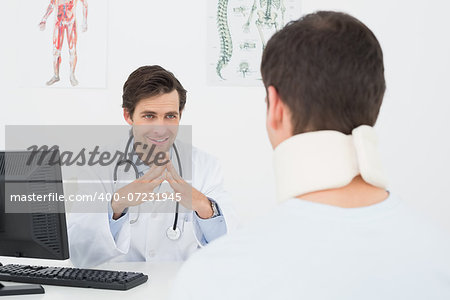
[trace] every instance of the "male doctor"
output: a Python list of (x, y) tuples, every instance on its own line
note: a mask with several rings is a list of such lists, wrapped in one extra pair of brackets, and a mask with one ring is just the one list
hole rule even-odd
[[(69, 215), (69, 236), (71, 260), (77, 266), (89, 266), (96, 265), (109, 261), (141, 261), (184, 260), (198, 248), (225, 234), (229, 228), (229, 221), (233, 216), (228, 195), (223, 188), (223, 179), (218, 161), (209, 155), (195, 148), (182, 143), (175, 142), (182, 112), (186, 102), (186, 91), (172, 73), (159, 66), (145, 66), (137, 69), (129, 77), (123, 86), (123, 114), (126, 121), (132, 127), (126, 148), (134, 167), (119, 164), (103, 167), (91, 178), (101, 178), (99, 184), (94, 184), (94, 192), (113, 195), (111, 201), (106, 203), (101, 212), (73, 213)], [(154, 203), (156, 199), (161, 199), (165, 191), (166, 203)], [(181, 200), (178, 208), (173, 200)]]

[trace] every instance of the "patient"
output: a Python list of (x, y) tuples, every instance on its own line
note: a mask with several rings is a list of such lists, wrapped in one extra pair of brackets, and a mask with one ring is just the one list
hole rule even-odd
[(273, 147), (278, 206), (270, 214), (237, 233), (220, 239), (191, 257), (182, 268), (176, 280), (173, 295), (173, 299), (450, 299), (450, 239), (433, 224), (414, 211), (397, 194), (388, 192), (376, 147), (377, 139), (373, 126), (377, 118), (385, 90), (383, 56), (379, 43), (370, 29), (353, 17), (343, 13), (320, 11), (290, 23), (270, 39), (263, 53), (261, 71), (267, 94), (267, 132)]

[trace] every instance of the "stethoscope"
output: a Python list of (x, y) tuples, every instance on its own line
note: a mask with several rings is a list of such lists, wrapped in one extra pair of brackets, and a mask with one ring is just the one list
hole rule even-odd
[[(131, 160), (127, 158), (128, 156), (129, 148), (131, 144), (133, 139), (133, 135), (131, 135), (127, 142), (124, 155), (122, 160), (118, 161), (114, 169), (113, 176), (114, 184), (116, 184), (118, 177), (118, 168), (123, 165), (129, 164), (134, 170), (136, 179), (140, 178), (139, 177), (139, 172), (135, 163)], [(169, 226), (166, 231), (166, 235), (168, 239), (173, 240), (178, 240), (181, 235), (181, 231), (177, 225), (178, 221), (179, 209), (179, 203), (180, 202), (176, 201), (175, 217), (174, 218), (173, 226)], [(181, 162), (177, 147), (173, 142), (173, 148), (175, 152), (177, 158), (177, 162), (180, 176), (183, 177), (182, 170)], [(138, 221), (140, 214), (140, 204), (138, 207), (137, 218), (133, 220), (130, 220), (130, 224), (134, 224)], [(133, 152), (135, 150), (133, 146)]]

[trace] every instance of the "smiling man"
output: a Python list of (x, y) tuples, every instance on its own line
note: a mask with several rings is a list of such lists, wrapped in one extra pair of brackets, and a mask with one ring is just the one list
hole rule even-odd
[(186, 101), (186, 91), (172, 73), (159, 66), (145, 66), (137, 69), (129, 77), (123, 86), (123, 117), (131, 127), (123, 159), (114, 166), (109, 166), (102, 171), (110, 179), (97, 185), (95, 192), (113, 194), (112, 200), (108, 204), (107, 213), (82, 213), (72, 214), (69, 223), (69, 235), (71, 251), (71, 258), (75, 265), (84, 266), (96, 265), (108, 261), (140, 261), (185, 260), (192, 252), (226, 233), (233, 214), (229, 206), (230, 200), (222, 185), (223, 179), (218, 161), (209, 155), (190, 145), (177, 139), (180, 129), (179, 123)]

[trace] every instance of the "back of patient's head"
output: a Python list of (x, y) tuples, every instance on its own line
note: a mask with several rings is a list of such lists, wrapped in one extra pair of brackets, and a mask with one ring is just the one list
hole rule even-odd
[(261, 69), (262, 76), (265, 87), (274, 86), (282, 101), (288, 108), (291, 114), (294, 135), (305, 132), (321, 130), (335, 130), (348, 134), (355, 128), (363, 124), (373, 126), (376, 121), (380, 108), (385, 90), (383, 55), (380, 45), (371, 30), (358, 20), (347, 14), (335, 12), (321, 11), (306, 15), (298, 20), (289, 23), (269, 40), (263, 54)]

